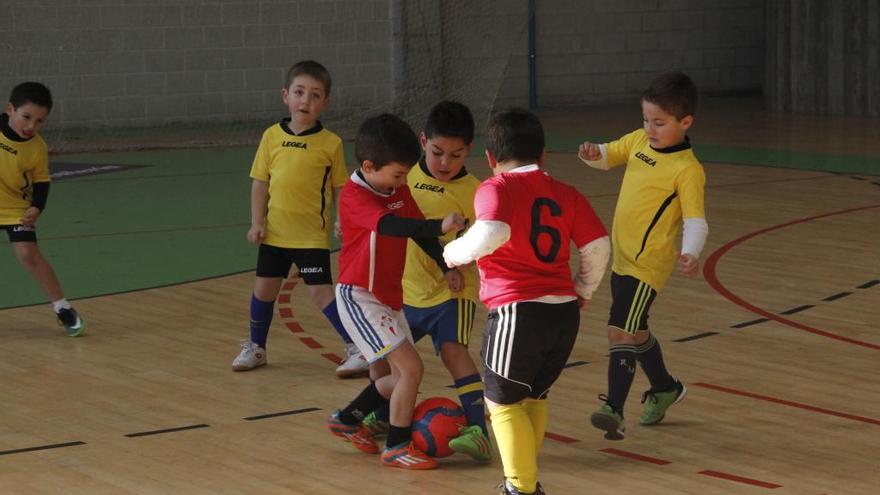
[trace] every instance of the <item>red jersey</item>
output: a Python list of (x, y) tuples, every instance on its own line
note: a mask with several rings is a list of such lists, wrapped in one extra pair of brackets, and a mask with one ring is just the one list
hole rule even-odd
[(389, 194), (383, 194), (373, 189), (356, 171), (342, 189), (339, 200), (342, 246), (339, 258), (339, 282), (364, 288), (371, 292), (379, 301), (396, 311), (401, 310), (403, 304), (402, 277), (406, 261), (407, 238), (380, 235), (377, 231), (379, 221), (384, 215), (392, 214), (403, 217), (425, 219), (406, 185)]
[(608, 234), (605, 228), (584, 196), (572, 187), (556, 180), (539, 168), (530, 166), (493, 177), (483, 182), (475, 194), (475, 209), (478, 220), (504, 222), (510, 226), (511, 238), (492, 253), (477, 260), (481, 281), (480, 298), (489, 309), (513, 302), (536, 299), (545, 296), (577, 296), (569, 263), (571, 241), (579, 248)]

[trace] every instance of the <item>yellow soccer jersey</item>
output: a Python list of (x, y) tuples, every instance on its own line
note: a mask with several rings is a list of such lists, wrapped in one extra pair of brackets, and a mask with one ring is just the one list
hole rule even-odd
[(315, 127), (296, 136), (288, 126), (289, 118), (280, 123), (272, 126), (264, 132), (252, 166), (250, 178), (269, 182), (269, 199), (264, 243), (281, 248), (312, 248), (327, 249), (330, 245), (329, 236), (334, 224), (330, 217), (334, 188), (342, 187), (348, 178), (348, 173), (345, 165), (342, 140), (334, 133), (326, 129), (318, 122)]
[[(407, 246), (406, 264), (403, 278), (404, 304), (421, 308), (434, 306), (454, 298), (461, 298), (476, 301), (480, 282), (474, 265), (464, 269), (460, 268), (464, 276), (465, 286), (461, 292), (453, 293), (449, 290), (445, 277), (435, 261), (428, 256), (411, 238)], [(432, 177), (423, 159), (418, 165), (412, 168), (407, 177), (407, 181), (413, 196), (426, 218), (442, 218), (453, 212), (457, 212), (467, 219), (468, 225), (472, 225), (476, 221), (473, 201), (480, 181), (464, 169), (451, 182), (442, 182)], [(450, 232), (440, 237), (440, 242), (444, 245), (463, 233)]]
[(36, 135), (26, 140), (18, 136), (8, 125), (8, 117), (3, 114), (2, 118), (0, 138), (0, 225), (16, 225), (21, 223), (21, 219), (24, 213), (31, 205), (34, 182), (50, 182), (47, 146), (41, 136)]
[(613, 272), (636, 277), (658, 291), (664, 286), (675, 264), (677, 244), (683, 218), (704, 218), (704, 195), (705, 173), (687, 141), (681, 144), (658, 151), (650, 147), (646, 132), (640, 129), (606, 145), (607, 162), (610, 167), (627, 164), (615, 212), (612, 230), (613, 258)]

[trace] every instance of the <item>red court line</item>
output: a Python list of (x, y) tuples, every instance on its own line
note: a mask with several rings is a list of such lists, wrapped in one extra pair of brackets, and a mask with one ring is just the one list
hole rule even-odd
[(297, 322), (293, 321), (294, 322), (286, 322), (285, 324), (289, 330), (293, 333), (300, 333), (304, 332), (304, 330), (302, 326)]
[(577, 439), (558, 434), (553, 433), (551, 432), (545, 431), (545, 438), (555, 440), (564, 443), (575, 443), (580, 441)]
[(278, 296), (277, 301), (280, 303), (285, 304), (289, 304), (291, 300), (291, 295), (288, 291), (287, 293), (282, 293)]
[(279, 315), (283, 318), (292, 318), (293, 316), (292, 309), (287, 307), (279, 307)]
[(795, 220), (756, 231), (729, 242), (711, 254), (706, 260), (704, 267), (704, 275), (708, 283), (723, 296), (732, 302), (752, 312), (779, 323), (804, 331), (825, 337), (876, 350), (880, 350), (880, 345), (851, 338), (815, 328), (783, 317), (760, 308), (744, 300), (725, 287), (718, 279), (716, 269), (718, 261), (729, 251), (734, 247), (752, 238), (774, 230), (822, 218), (876, 208), (880, 208), (880, 204), (848, 209)]
[(672, 462), (664, 460), (634, 453), (613, 448), (604, 448), (599, 451), (610, 454), (650, 463), (658, 465), (664, 465), (669, 464)]
[(286, 291), (292, 291), (297, 284), (295, 281), (293, 282), (288, 282), (284, 284), (282, 288)]
[(712, 470), (705, 470), (698, 473), (701, 474), (727, 480), (761, 487), (771, 489), (782, 487), (782, 485), (744, 477)]
[(310, 337), (301, 337), (300, 340), (303, 343), (308, 347), (312, 349), (318, 349), (323, 348), (323, 345), (322, 345), (314, 339)]
[(765, 401), (829, 415), (876, 425), (880, 425), (880, 420), (851, 414), (822, 408), (805, 404), (772, 397), (739, 390), (712, 384), (697, 382), (692, 385), (713, 390)]
[(342, 358), (337, 355), (333, 353), (323, 353), (322, 356), (335, 364), (339, 365), (343, 362)]

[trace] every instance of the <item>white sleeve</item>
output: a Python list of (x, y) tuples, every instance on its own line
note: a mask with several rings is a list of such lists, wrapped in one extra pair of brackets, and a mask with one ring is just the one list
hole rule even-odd
[(609, 236), (605, 236), (594, 240), (578, 249), (579, 255), (579, 270), (575, 277), (575, 290), (582, 299), (589, 300), (597, 288), (603, 277), (610, 257), (611, 247)]
[(448, 243), (444, 249), (444, 259), (458, 266), (467, 264), (495, 251), (499, 247), (509, 240), (511, 233), (510, 226), (504, 222), (478, 220), (467, 231), (463, 236)]
[(607, 160), (607, 149), (606, 144), (600, 144), (599, 147), (602, 156), (599, 160), (593, 161), (588, 160), (581, 158), (582, 161), (592, 168), (603, 170), (609, 170), (610, 166)]
[(686, 218), (683, 220), (682, 237), (682, 247), (681, 252), (684, 254), (691, 254), (698, 259), (705, 243), (708, 233), (708, 224), (704, 218)]

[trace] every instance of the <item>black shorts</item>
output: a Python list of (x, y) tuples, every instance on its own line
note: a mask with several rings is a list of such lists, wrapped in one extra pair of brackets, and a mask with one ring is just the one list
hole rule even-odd
[(329, 249), (312, 249), (282, 248), (264, 244), (260, 244), (259, 248), (256, 273), (257, 277), (278, 278), (276, 277), (286, 278), (289, 274), (292, 265), (295, 264), (301, 277), (306, 285), (321, 285), (332, 284), (332, 279)]
[(15, 225), (0, 225), (0, 229), (6, 230), (10, 243), (23, 242), (32, 242), (36, 243), (37, 241), (35, 226), (27, 226), (19, 224)]
[(485, 397), (498, 404), (512, 404), (528, 398), (541, 399), (546, 397), (552, 385), (557, 379), (566, 365), (579, 331), (580, 311), (576, 301), (557, 304), (534, 302), (522, 302), (503, 305), (489, 312), (481, 352), (484, 368)]
[(611, 279), (612, 302), (608, 324), (633, 335), (639, 330), (648, 330), (648, 320), (650, 308), (658, 292), (646, 283), (632, 276), (622, 275), (612, 272)]

